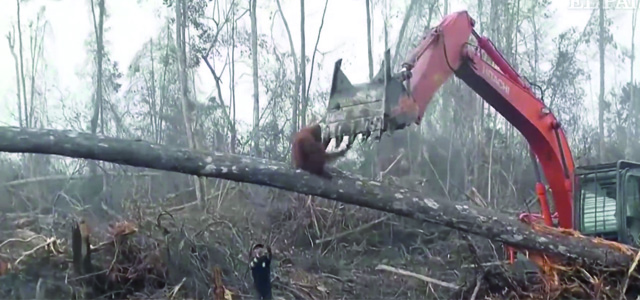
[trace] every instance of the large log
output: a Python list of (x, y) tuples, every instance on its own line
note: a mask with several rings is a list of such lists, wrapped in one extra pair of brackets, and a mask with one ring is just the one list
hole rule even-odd
[(504, 215), (484, 208), (430, 198), (406, 189), (395, 189), (374, 181), (344, 176), (335, 176), (331, 181), (320, 178), (299, 170), (295, 170), (282, 163), (232, 154), (202, 152), (159, 145), (141, 141), (119, 139), (76, 132), (40, 129), (22, 129), (14, 127), (0, 127), (0, 151), (18, 153), (33, 153), (59, 155), (68, 157), (98, 160), (127, 165), (256, 184), (317, 196), (345, 203), (387, 212), (422, 221), (441, 225), (519, 248), (559, 255), (578, 264), (605, 265), (612, 267), (629, 267), (634, 257), (587, 238), (563, 235), (552, 232), (539, 232), (520, 222), (513, 216)]

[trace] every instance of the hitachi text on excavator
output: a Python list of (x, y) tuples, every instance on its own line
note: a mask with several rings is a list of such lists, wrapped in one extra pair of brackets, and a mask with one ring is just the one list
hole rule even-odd
[[(416, 48), (411, 51), (398, 72), (392, 72), (390, 64), (390, 51), (386, 50), (383, 64), (377, 74), (369, 83), (352, 84), (341, 69), (341, 59), (335, 65), (325, 121), (322, 125), (322, 142), (326, 149), (334, 138), (339, 145), (346, 136), (350, 147), (357, 137), (380, 139), (383, 133), (400, 130), (412, 124), (419, 125), (426, 109), (436, 91), (453, 75), (460, 79), (479, 95), (519, 131), (529, 143), (536, 172), (535, 188), (541, 208), (540, 214), (522, 214), (519, 219), (529, 222), (540, 217), (547, 226), (576, 230), (587, 236), (596, 236), (626, 244), (637, 245), (640, 232), (640, 163), (625, 161), (588, 166), (576, 167), (564, 132), (560, 122), (542, 100), (535, 95), (529, 82), (518, 74), (512, 66), (507, 62), (489, 39), (480, 35), (473, 29), (475, 22), (465, 10), (446, 15), (438, 25), (427, 32)], [(552, 198), (556, 211), (552, 214), (549, 203)], [(548, 186), (543, 183), (542, 174), (546, 179)], [(547, 194), (547, 186), (551, 193), (551, 198)]]

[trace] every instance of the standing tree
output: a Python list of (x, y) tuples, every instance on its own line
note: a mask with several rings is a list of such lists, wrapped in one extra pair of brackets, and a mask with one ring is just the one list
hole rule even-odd
[(15, 66), (16, 86), (16, 90), (18, 113), (18, 122), (20, 127), (24, 126), (22, 102), (21, 91), (21, 85), (22, 79), (21, 81), (20, 64), (20, 60), (16, 52), (15, 45), (16, 41), (15, 26), (13, 26), (11, 31), (6, 36), (8, 43), (9, 48), (14, 60)]
[[(180, 84), (182, 109), (185, 126), (189, 147), (193, 149), (197, 149), (192, 126), (193, 126), (193, 107), (190, 103), (187, 73), (186, 37), (187, 17), (188, 12), (186, 0), (176, 0), (175, 6), (176, 22), (176, 48), (177, 48), (179, 64), (178, 65), (179, 71), (178, 71)], [(197, 202), (202, 203), (204, 199), (204, 189), (202, 180), (198, 177), (193, 177), (196, 194)]]
[[(629, 55), (630, 61), (630, 81), (632, 86), (635, 84), (634, 79), (634, 73), (635, 51), (635, 34), (637, 21), (637, 17), (638, 8), (640, 5), (640, 0), (636, 0), (634, 11), (632, 18), (631, 31), (631, 47)], [(635, 130), (636, 134), (640, 132), (640, 100), (636, 100), (634, 97), (634, 90), (633, 87), (630, 91), (631, 106), (634, 113)], [(628, 142), (625, 151), (625, 156), (630, 159), (634, 156), (633, 153), (633, 145), (637, 145), (637, 143)]]
[(367, 36), (368, 58), (368, 65), (369, 77), (370, 81), (372, 79), (374, 75), (373, 74), (374, 70), (373, 69), (373, 64), (372, 41), (372, 32), (371, 7), (371, 0), (365, 0), (366, 5), (366, 9), (367, 31)]
[(299, 65), (298, 60), (295, 49), (290, 28), (286, 19), (284, 16), (280, 1), (281, 0), (275, 0), (278, 8), (278, 12), (283, 22), (288, 38), (293, 63), (295, 83), (294, 87), (296, 95), (297, 96), (291, 97), (292, 114), (291, 131), (291, 137), (289, 140), (289, 144), (291, 144), (292, 138), (297, 131), (299, 127), (299, 98), (297, 94), (300, 90), (301, 80), (301, 76), (299, 72)]
[[(46, 79), (41, 77), (43, 73), (43, 64), (44, 37), (49, 23), (45, 18), (45, 7), (41, 5), (35, 20), (28, 20), (28, 30), (25, 34), (22, 29), (21, 3), (17, 1), (17, 25), (12, 25), (12, 29), (6, 36), (10, 52), (14, 60), (16, 83), (16, 90), (18, 114), (18, 123), (20, 127), (40, 127), (48, 125), (45, 103), (46, 95)], [(45, 156), (39, 156), (31, 154), (24, 154), (24, 174), (32, 178), (41, 170), (46, 171), (49, 158)], [(23, 37), (29, 41), (23, 44)]]
[(604, 0), (599, 0), (599, 7), (598, 46), (599, 56), (599, 63), (600, 67), (599, 74), (600, 75), (599, 88), (598, 115), (598, 134), (599, 138), (598, 147), (598, 153), (600, 162), (605, 161), (604, 152), (604, 129), (605, 99), (605, 51), (606, 47), (605, 38), (605, 21)]
[(259, 88), (258, 65), (258, 50), (257, 13), (257, 0), (250, 0), (251, 38), (251, 47), (253, 79), (254, 106), (253, 111), (253, 130), (252, 134), (253, 140), (253, 152), (256, 157), (261, 157), (261, 153), (259, 143), (259, 125), (260, 119), (259, 96)]
[[(102, 118), (99, 118), (102, 116), (103, 96), (103, 63), (104, 43), (104, 39), (103, 35), (104, 31), (105, 0), (98, 0), (98, 15), (96, 19), (95, 2), (91, 0), (91, 9), (96, 41), (96, 76), (93, 107), (93, 114), (92, 114), (90, 127), (91, 133), (95, 135), (97, 132), (99, 119), (100, 119), (101, 133), (104, 134), (104, 123)], [(97, 162), (93, 161), (89, 161), (90, 175), (95, 175), (97, 171)]]
[(305, 15), (304, 0), (300, 0), (300, 5), (301, 13), (300, 17), (301, 43), (300, 55), (301, 59), (300, 61), (301, 83), (300, 99), (301, 105), (301, 126), (307, 126), (306, 116), (308, 107), (308, 101), (306, 97), (306, 68), (305, 31)]
[(24, 119), (25, 117), (25, 124), (24, 122), (25, 127), (31, 127), (28, 121), (29, 117), (27, 113), (29, 105), (28, 106), (27, 100), (26, 81), (24, 69), (24, 65), (23, 38), (21, 24), (21, 16), (20, 10), (21, 12), (20, 0), (16, 0), (17, 8), (17, 20), (18, 42), (19, 49), (18, 51), (20, 70), (20, 78), (22, 87), (23, 103), (23, 108), (25, 112)]
[(235, 86), (235, 60), (236, 38), (237, 27), (236, 14), (236, 9), (234, 8), (232, 12), (232, 19), (230, 28), (231, 36), (231, 48), (230, 55), (231, 63), (229, 75), (230, 75), (230, 83), (229, 87), (230, 97), (231, 114), (233, 125), (232, 123), (233, 130), (231, 138), (231, 153), (236, 153), (237, 136), (236, 115), (236, 109)]

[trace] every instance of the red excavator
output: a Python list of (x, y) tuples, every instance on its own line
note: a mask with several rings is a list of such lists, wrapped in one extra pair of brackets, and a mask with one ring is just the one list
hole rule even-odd
[[(570, 148), (561, 124), (544, 102), (537, 97), (530, 86), (503, 57), (488, 38), (481, 36), (473, 29), (475, 22), (465, 10), (446, 15), (441, 23), (427, 33), (402, 65), (402, 69), (396, 73), (391, 70), (389, 49), (384, 53), (384, 62), (377, 75), (368, 83), (352, 84), (341, 70), (341, 59), (335, 65), (327, 112), (323, 126), (323, 142), (326, 148), (333, 138), (340, 145), (344, 137), (348, 137), (348, 143), (352, 144), (360, 134), (365, 140), (372, 136), (379, 140), (383, 133), (400, 130), (414, 123), (419, 125), (426, 108), (435, 93), (452, 74), (462, 80), (486, 101), (518, 130), (529, 143), (537, 179), (535, 190), (539, 200), (541, 214), (521, 214), (520, 219), (527, 222), (541, 218), (545, 225), (576, 230), (587, 236), (594, 236), (630, 245), (637, 245), (640, 233), (640, 163), (624, 161), (575, 168)], [(547, 187), (550, 191), (556, 211), (552, 214), (547, 195)], [(543, 184), (540, 166), (548, 185)], [(513, 250), (509, 257), (513, 263)]]

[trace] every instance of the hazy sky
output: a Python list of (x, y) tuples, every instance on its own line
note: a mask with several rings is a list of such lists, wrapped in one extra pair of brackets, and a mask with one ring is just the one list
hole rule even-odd
[[(79, 77), (75, 74), (86, 66), (86, 51), (85, 42), (93, 32), (89, 1), (65, 0), (34, 0), (22, 5), (23, 26), (29, 20), (35, 20), (36, 13), (43, 3), (47, 3), (45, 15), (50, 24), (49, 33), (45, 41), (45, 54), (51, 81), (48, 86), (57, 84), (65, 95), (60, 96), (54, 90), (49, 94), (51, 109), (55, 110), (55, 101), (64, 101), (66, 105), (77, 105), (90, 99), (91, 92), (89, 79)], [(314, 71), (314, 89), (328, 89), (333, 63), (339, 58), (344, 58), (343, 68), (353, 82), (363, 81), (368, 77), (367, 63), (365, 5), (363, 0), (329, 0), (327, 14), (318, 49), (324, 52), (330, 51), (323, 61), (325, 67)], [(110, 15), (106, 25), (109, 29), (105, 36), (112, 59), (120, 63), (121, 71), (125, 72), (131, 60), (142, 44), (157, 34), (166, 11), (159, 1), (106, 0)], [(0, 76), (0, 96), (3, 100), (0, 109), (0, 125), (17, 125), (17, 121), (8, 112), (15, 113), (15, 81), (14, 62), (9, 50), (5, 36), (16, 19), (16, 5), (14, 0), (6, 1), (0, 13), (0, 65), (4, 66)], [(251, 65), (247, 57), (237, 64), (237, 114), (240, 119), (251, 123), (252, 106)], [(554, 37), (559, 32), (571, 26), (584, 26), (591, 12), (587, 10), (571, 9), (567, 0), (553, 0), (553, 6), (557, 13), (553, 19), (556, 23), (551, 33)], [(307, 54), (311, 56), (321, 19), (324, 1), (306, 1)], [(631, 10), (611, 10), (610, 14), (615, 21), (615, 39), (621, 46), (629, 48), (631, 44)], [(294, 36), (294, 42), (299, 53), (300, 6), (298, 0), (281, 0), (285, 15)], [(275, 1), (259, 1), (258, 22), (259, 31), (269, 34), (272, 22), (270, 15), (276, 6)], [(593, 107), (598, 94), (598, 59), (595, 55), (588, 65), (592, 72), (592, 80), (587, 85), (588, 98), (584, 100)], [(629, 62), (614, 71), (612, 62), (607, 65), (607, 87), (629, 80)], [(199, 71), (198, 86), (200, 99), (216, 90), (210, 74), (204, 64)], [(278, 17), (275, 23), (274, 36), (281, 51), (289, 51), (289, 45), (282, 23)], [(384, 44), (380, 36), (374, 43), (374, 63), (377, 71)], [(467, 9), (466, 1), (451, 1), (451, 11)], [(390, 32), (390, 42), (394, 43), (401, 21), (393, 23)], [(382, 32), (382, 16), (375, 16), (373, 32)], [(249, 26), (248, 14), (240, 26)], [(640, 40), (638, 32), (635, 39), (637, 45)], [(400, 1), (394, 2), (394, 6), (401, 7)], [(267, 103), (263, 95), (261, 104)], [(228, 86), (228, 79), (223, 84)]]

